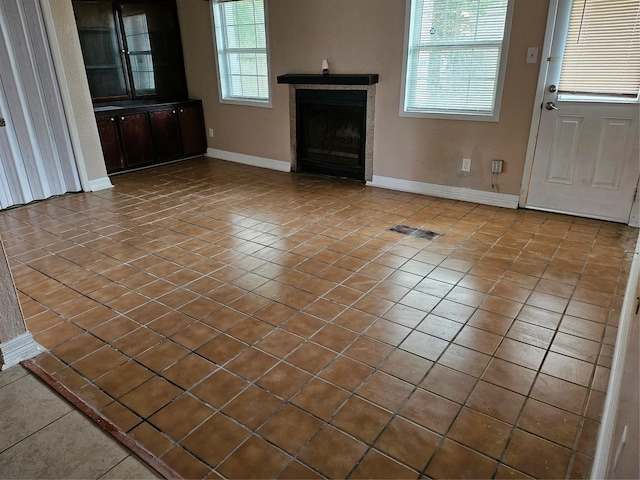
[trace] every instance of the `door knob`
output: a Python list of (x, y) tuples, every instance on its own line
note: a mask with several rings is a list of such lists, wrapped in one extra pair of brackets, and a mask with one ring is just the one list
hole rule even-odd
[(558, 107), (557, 108), (553, 102), (548, 102), (545, 104), (545, 108), (548, 110), (560, 110)]
[(0, 118), (0, 127), (6, 127), (6, 122), (4, 118)]
[(556, 85), (551, 85), (548, 87), (548, 91), (552, 93), (554, 93), (558, 90), (557, 89)]

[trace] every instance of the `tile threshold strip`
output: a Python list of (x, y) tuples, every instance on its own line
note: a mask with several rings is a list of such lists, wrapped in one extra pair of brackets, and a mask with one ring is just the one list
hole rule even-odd
[(158, 458), (148, 451), (130, 436), (126, 434), (123, 430), (101, 414), (57, 380), (45, 371), (33, 360), (26, 360), (21, 363), (25, 368), (38, 377), (85, 415), (103, 430), (110, 435), (123, 446), (129, 450), (158, 474), (164, 478), (170, 480), (180, 480), (182, 477)]

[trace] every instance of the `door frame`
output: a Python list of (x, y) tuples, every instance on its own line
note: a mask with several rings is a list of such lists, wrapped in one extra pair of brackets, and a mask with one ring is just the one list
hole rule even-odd
[[(558, 10), (560, 0), (549, 0), (547, 20), (543, 45), (540, 57), (540, 66), (537, 83), (529, 135), (518, 205), (521, 208), (526, 208), (526, 202), (531, 183), (534, 159), (535, 155), (542, 114), (542, 106), (546, 88), (547, 82), (548, 69), (550, 60), (551, 50)], [(631, 207), (630, 214), (628, 221), (628, 226), (640, 227), (640, 177), (639, 184), (636, 190), (636, 194), (634, 202)]]
[(531, 121), (522, 180), (519, 198), (519, 208), (526, 208), (526, 201), (530, 186), (534, 159), (542, 114), (542, 105), (546, 87), (546, 82), (552, 42), (555, 26), (559, 2), (559, 0), (549, 0), (549, 6), (543, 46), (540, 55), (540, 65)]

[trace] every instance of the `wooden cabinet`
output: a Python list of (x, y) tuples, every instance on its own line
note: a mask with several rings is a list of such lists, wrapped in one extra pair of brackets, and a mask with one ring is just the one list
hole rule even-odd
[(111, 111), (108, 107), (98, 107), (96, 114), (102, 148), (108, 173), (115, 173), (121, 171), (160, 163), (172, 160), (203, 154), (207, 148), (202, 106), (201, 101), (190, 100), (156, 105), (152, 104), (120, 106), (113, 106)]
[(125, 161), (127, 168), (134, 168), (152, 163), (156, 159), (154, 158), (153, 143), (147, 113), (127, 113), (118, 115), (118, 124)]
[(185, 156), (190, 156), (200, 154), (206, 151), (207, 147), (204, 121), (202, 108), (201, 104), (191, 104), (179, 107), (178, 112), (179, 126), (182, 145), (182, 151)]
[(111, 173), (119, 171), (125, 168), (124, 158), (121, 146), (116, 117), (109, 114), (109, 116), (98, 116), (96, 120), (104, 158), (107, 170), (107, 172)]

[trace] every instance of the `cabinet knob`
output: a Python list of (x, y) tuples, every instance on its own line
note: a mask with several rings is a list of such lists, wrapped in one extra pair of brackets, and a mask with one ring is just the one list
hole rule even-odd
[(120, 117), (121, 121), (124, 121), (126, 119), (124, 118), (126, 117), (122, 116)]
[(110, 121), (115, 122), (115, 117), (110, 117)]
[(184, 109), (181, 108), (180, 111), (180, 113), (184, 113)]
[(175, 109), (171, 111), (173, 112), (171, 113), (176, 114), (176, 110)]

